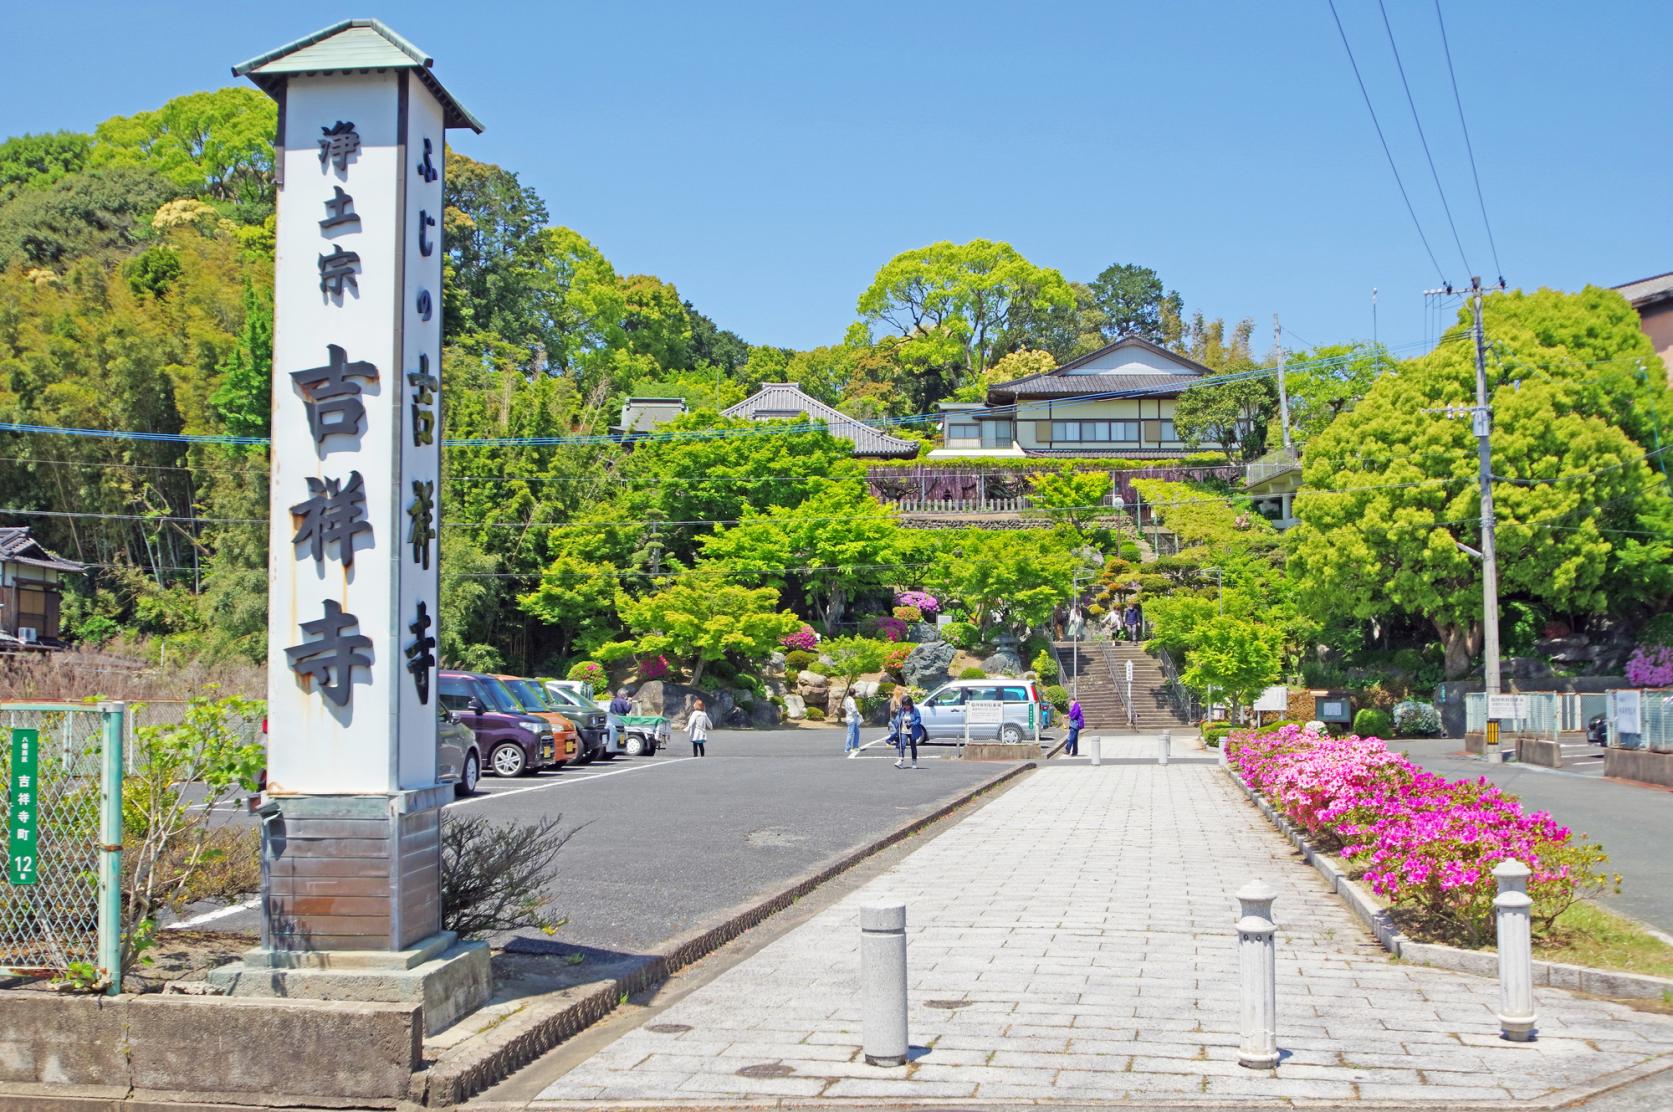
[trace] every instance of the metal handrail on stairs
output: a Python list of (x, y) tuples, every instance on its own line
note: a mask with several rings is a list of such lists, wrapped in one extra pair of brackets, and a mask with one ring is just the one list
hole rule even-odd
[(1136, 717), (1127, 682), (1117, 674), (1113, 655), (1101, 646), (1100, 653), (1106, 665), (1112, 684), (1121, 700), (1126, 716), (1129, 729), (1136, 730)]
[(1200, 706), (1195, 696), (1180, 680), (1177, 668), (1167, 650), (1157, 645), (1153, 654), (1158, 661), (1164, 677), (1166, 697), (1179, 718), (1190, 723), (1195, 723), (1201, 720)]

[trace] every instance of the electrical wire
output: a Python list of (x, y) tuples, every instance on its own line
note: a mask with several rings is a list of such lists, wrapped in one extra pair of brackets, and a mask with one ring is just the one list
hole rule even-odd
[(1483, 221), (1501, 288), (1504, 284), (1503, 271), (1496, 249), (1496, 244), (1488, 217), (1483, 193), (1460, 95), (1443, 18), (1440, 0), (1435, 0), (1435, 11), (1440, 30), (1444, 53), (1459, 119), (1468, 154), (1471, 171)]
[(1403, 66), (1383, 0), (1378, 0), (1379, 8), (1400, 78), (1432, 177), (1457, 248), (1468, 273), (1473, 273), (1462, 244), (1421, 123)]
[(1445, 275), (1429, 243), (1401, 178), (1365, 85), (1333, 0), (1327, 0), (1359, 87), (1398, 188), (1424, 249), (1442, 282), (1446, 282)]

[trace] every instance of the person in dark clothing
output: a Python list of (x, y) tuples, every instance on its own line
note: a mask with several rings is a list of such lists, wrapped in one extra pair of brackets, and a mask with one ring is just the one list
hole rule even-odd
[(900, 757), (896, 763), (896, 768), (905, 768), (906, 750), (910, 748), (912, 764), (910, 768), (918, 769), (918, 743), (924, 732), (920, 713), (915, 706), (910, 696), (904, 696), (901, 701), (899, 727), (900, 747)]

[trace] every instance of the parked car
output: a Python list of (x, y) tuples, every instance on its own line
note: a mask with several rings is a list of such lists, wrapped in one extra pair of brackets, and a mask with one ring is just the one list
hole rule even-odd
[(597, 738), (588, 739), (578, 727), (579, 723), (560, 709), (547, 695), (538, 681), (511, 675), (496, 675), (492, 677), (501, 682), (525, 712), (540, 717), (552, 725), (559, 749), (578, 765), (589, 763), (602, 748), (602, 742)]
[(1033, 738), (1035, 720), (1043, 726), (1045, 702), (1037, 682), (1029, 679), (992, 677), (981, 680), (953, 680), (927, 695), (918, 706), (926, 735), (930, 738), (963, 738), (965, 730), (965, 705), (975, 701), (997, 701), (1004, 704), (1003, 722), (997, 727), (979, 726), (972, 728), (971, 737), (985, 740), (995, 738), (1008, 742), (1019, 742)]
[(615, 745), (609, 744), (608, 711), (582, 690), (590, 691), (591, 685), (568, 681), (546, 680), (541, 686), (546, 696), (557, 708), (577, 723), (590, 749), (604, 760), (627, 751), (619, 731)]
[(456, 714), (438, 703), (440, 720), (438, 724), (437, 783), (454, 783), (456, 796), (469, 796), (477, 790), (482, 768), (482, 759), (475, 733), (461, 722)]
[(438, 697), (443, 707), (455, 714), (463, 725), (474, 732), (479, 753), (487, 753), (485, 767), (492, 775), (510, 777), (533, 773), (545, 767), (560, 767), (566, 756), (557, 750), (553, 726), (543, 718), (526, 713), (501, 682), (488, 675), (456, 671), (440, 671), (437, 678)]

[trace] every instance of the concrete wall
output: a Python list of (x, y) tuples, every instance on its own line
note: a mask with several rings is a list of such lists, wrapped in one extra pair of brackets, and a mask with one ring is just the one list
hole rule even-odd
[(1673, 787), (1673, 753), (1664, 753), (1641, 749), (1633, 750), (1610, 747), (1605, 750), (1605, 776)]
[(412, 1073), (421, 1066), (421, 1008), (402, 1005), (261, 1000), (179, 995), (88, 997), (19, 990), (0, 993), (0, 1106), (53, 1108), (50, 1098), (120, 1098), (127, 1095), (235, 1103), (308, 1105), (352, 1103), (354, 1107), (390, 1107), (406, 1096)]
[(1542, 738), (1516, 738), (1514, 742), (1518, 762), (1525, 764), (1554, 769), (1562, 767), (1562, 748), (1559, 742)]

